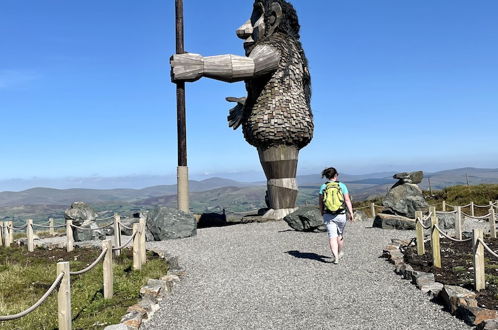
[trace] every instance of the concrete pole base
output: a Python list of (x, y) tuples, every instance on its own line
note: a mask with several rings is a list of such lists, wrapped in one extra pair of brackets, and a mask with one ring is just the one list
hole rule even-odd
[(188, 170), (188, 166), (177, 166), (177, 203), (178, 209), (184, 212), (188, 213), (190, 212), (189, 207), (189, 191)]

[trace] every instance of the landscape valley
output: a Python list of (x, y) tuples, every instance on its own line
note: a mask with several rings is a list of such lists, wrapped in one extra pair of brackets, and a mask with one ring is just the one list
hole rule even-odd
[[(158, 205), (176, 207), (176, 185), (158, 185), (142, 189), (68, 189), (34, 188), (18, 192), (12, 192), (6, 191), (0, 192), (0, 221), (12, 220), (17, 223), (23, 223), (26, 219), (30, 218), (37, 222), (46, 221), (50, 216), (62, 222), (64, 210), (74, 201), (82, 201), (88, 203), (99, 213), (100, 217), (106, 217), (116, 212), (126, 215), (143, 210), (149, 210)], [(264, 198), (266, 187), (265, 182), (242, 182), (221, 178), (212, 178), (200, 181), (190, 180), (190, 204), (192, 212), (196, 213), (213, 212), (242, 213), (256, 210), (265, 207)], [(425, 174), (424, 180), (420, 185), (423, 190), (439, 190), (449, 186), (470, 184), (475, 185), (487, 183), (498, 183), (498, 169), (461, 168)], [(384, 172), (361, 175), (341, 175), (339, 179), (347, 184), (354, 201), (361, 201), (385, 195), (388, 190), (396, 181), (392, 177), (393, 173)], [(303, 175), (297, 177), (300, 188), (297, 206), (316, 204), (318, 188), (323, 182), (322, 178), (318, 175)]]

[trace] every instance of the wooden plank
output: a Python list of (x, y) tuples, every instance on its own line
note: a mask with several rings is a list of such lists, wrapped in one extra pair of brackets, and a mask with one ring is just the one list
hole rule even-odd
[(72, 328), (71, 300), (70, 281), (70, 269), (69, 262), (58, 262), (57, 265), (57, 276), (64, 272), (64, 276), (62, 280), (58, 289), (58, 325), (60, 330), (71, 330)]
[(370, 208), (371, 206), (371, 213), (373, 218), (375, 219), (376, 216), (375, 203), (371, 203)]
[[(416, 224), (416, 237), (417, 251), (418, 255), (424, 255), (425, 253), (424, 238), (424, 231), (423, 227), (421, 223), (417, 221)], [(422, 211), (416, 211), (415, 213), (415, 217), (421, 221), (422, 221), (423, 215)]]
[(133, 240), (133, 269), (136, 270), (141, 270), (142, 264), (140, 258), (141, 254), (140, 253), (140, 224), (138, 223), (134, 223), (133, 226), (133, 235), (135, 235), (134, 239)]
[(66, 246), (67, 252), (70, 252), (74, 250), (74, 242), (73, 231), (71, 226), (72, 224), (72, 220), (67, 220), (66, 223)]
[(144, 216), (145, 215), (140, 214), (139, 225), (140, 223), (140, 254), (141, 252), (140, 259), (142, 265), (146, 263), (146, 220)]
[(434, 267), (441, 268), (440, 242), (440, 238), (439, 231), (434, 227), (438, 224), (438, 220), (435, 207), (430, 207), (430, 212), (432, 212), (431, 218), (432, 228), (431, 242), (433, 261)]
[(4, 237), (4, 222), (0, 221), (0, 246), (1, 248), (4, 244), (3, 235)]
[(444, 199), (442, 202), (442, 211), (445, 212), (446, 210), (446, 202)]
[[(121, 246), (121, 226), (120, 215), (116, 213), (114, 215), (114, 222), (113, 226), (114, 230), (114, 243), (115, 247), (117, 247)], [(121, 250), (115, 250), (114, 253), (116, 257), (120, 256), (121, 252)]]
[(113, 280), (112, 257), (112, 242), (109, 238), (103, 241), (102, 246), (103, 249), (107, 249), (104, 259), (103, 266), (103, 271), (104, 293), (104, 299), (111, 299), (113, 296)]
[(492, 238), (496, 238), (497, 237), (496, 230), (496, 216), (494, 207), (492, 205), (489, 210), (490, 215), (489, 217), (490, 233)]
[(32, 219), (28, 219), (26, 225), (28, 226), (26, 227), (27, 243), (28, 251), (31, 252), (35, 251), (34, 250), (34, 244), (33, 225), (33, 221)]
[(51, 236), (55, 236), (54, 221), (54, 219), (53, 218), (49, 218), (49, 233)]
[(485, 278), (484, 257), (484, 248), (482, 244), (478, 244), (478, 240), (483, 238), (483, 233), (482, 229), (473, 229), (473, 248), (474, 254), (473, 258), (475, 290), (478, 291), (485, 289)]
[(460, 240), (462, 239), (462, 210), (461, 206), (457, 206), (456, 211), (457, 211), (455, 215), (456, 216), (455, 223), (455, 230), (456, 238)]

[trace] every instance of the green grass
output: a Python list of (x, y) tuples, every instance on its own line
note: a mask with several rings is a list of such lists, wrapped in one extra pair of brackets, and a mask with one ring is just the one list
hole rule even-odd
[[(73, 329), (102, 329), (107, 325), (119, 323), (120, 319), (126, 312), (127, 308), (139, 301), (139, 290), (146, 282), (148, 278), (159, 278), (166, 274), (167, 268), (165, 261), (158, 256), (149, 252), (147, 262), (140, 271), (133, 271), (131, 251), (127, 249), (119, 258), (115, 258), (113, 267), (114, 289), (114, 298), (107, 300), (103, 300), (103, 270), (101, 264), (85, 274), (71, 277), (71, 290)], [(77, 249), (70, 253), (59, 249), (50, 251), (37, 248), (32, 254), (21, 248), (0, 248), (0, 315), (7, 315), (19, 313), (34, 304), (48, 289), (56, 277), (56, 265), (58, 261), (69, 261), (71, 270), (76, 271), (84, 268), (100, 254), (100, 250), (94, 249)], [(37, 310), (18, 320), (1, 322), (0, 329), (57, 329), (57, 295), (55, 291)]]

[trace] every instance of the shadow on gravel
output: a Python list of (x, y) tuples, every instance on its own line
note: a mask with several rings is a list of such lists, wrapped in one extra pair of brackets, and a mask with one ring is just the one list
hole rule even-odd
[(309, 259), (314, 260), (325, 263), (328, 263), (331, 262), (324, 259), (330, 259), (330, 257), (316, 254), (317, 253), (306, 253), (295, 250), (291, 250), (291, 251), (284, 252), (294, 257), (302, 259)]

